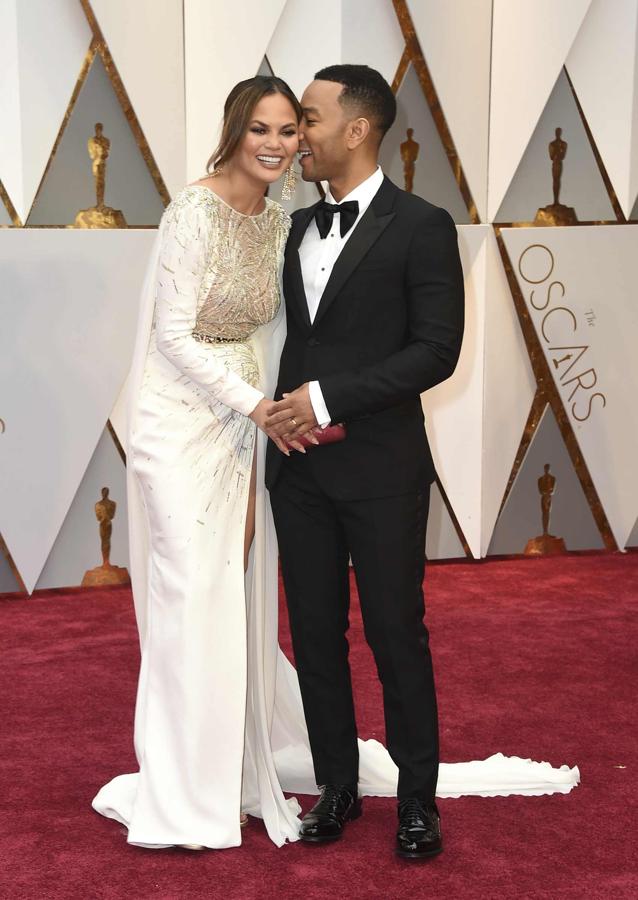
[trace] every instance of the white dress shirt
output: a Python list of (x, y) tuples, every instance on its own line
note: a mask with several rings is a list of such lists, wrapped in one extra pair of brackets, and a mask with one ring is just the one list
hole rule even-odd
[[(377, 167), (376, 171), (339, 202), (356, 200), (360, 206), (356, 221), (343, 238), (340, 232), (340, 216), (335, 214), (332, 227), (326, 238), (322, 240), (314, 218), (309, 224), (299, 249), (302, 274), (310, 321), (314, 321), (323, 293), (337, 259), (381, 186), (384, 176), (381, 168)], [(330, 423), (331, 418), (324, 401), (319, 382), (315, 381), (309, 383), (310, 400), (318, 423), (322, 428)], [(329, 190), (325, 198), (326, 202), (336, 204)]]

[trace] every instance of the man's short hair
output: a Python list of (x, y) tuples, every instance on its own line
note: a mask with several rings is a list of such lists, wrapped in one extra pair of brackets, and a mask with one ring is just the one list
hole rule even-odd
[(370, 121), (371, 125), (379, 131), (381, 140), (396, 119), (396, 99), (389, 84), (377, 70), (365, 65), (339, 64), (324, 68), (315, 74), (315, 79), (338, 83), (344, 86), (338, 100), (342, 105), (351, 107)]

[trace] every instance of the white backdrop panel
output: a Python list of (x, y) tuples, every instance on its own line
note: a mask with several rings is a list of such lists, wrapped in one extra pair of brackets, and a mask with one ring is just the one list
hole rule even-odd
[[(17, 2), (17, 31), (19, 70), (19, 98), (21, 135), (19, 146), (21, 171), (19, 187), (5, 183), (18, 213), (24, 222), (36, 192), (80, 72), (81, 66), (91, 41), (91, 32), (78, 0), (31, 0), (27, 3)], [(15, 153), (15, 135), (8, 134), (9, 145), (4, 151), (8, 154)], [(6, 140), (4, 134), (0, 146)], [(0, 178), (3, 169), (0, 162)]]
[(528, 228), (504, 229), (502, 234), (542, 348), (617, 543), (623, 548), (638, 513), (638, 469), (635, 462), (638, 443), (638, 410), (634, 399), (638, 390), (638, 357), (635, 352), (638, 317), (635, 293), (638, 280), (637, 227), (630, 225), (534, 229)]
[(2, 318), (4, 326), (0, 333), (0, 404), (7, 429), (0, 439), (0, 530), (28, 589), (33, 589), (97, 443), (129, 367), (137, 319), (138, 297), (147, 258), (156, 231), (123, 231), (9, 230), (0, 231), (0, 263), (3, 273)]
[(494, 0), (493, 15), (488, 194), (488, 213), (490, 221), (494, 219), (540, 115), (592, 0), (516, 0)]
[(485, 310), (485, 281), (486, 263), (484, 247), (488, 226), (469, 226), (458, 226), (459, 243), (465, 278), (466, 301), (465, 305), (466, 323), (462, 351), (456, 370), (451, 378), (422, 395), (428, 435), (437, 472), (473, 555), (479, 558), (481, 545), (481, 486), (483, 395), (483, 366)]
[(274, 72), (287, 82), (300, 99), (304, 89), (313, 78), (316, 71), (328, 65), (342, 62), (342, 25), (341, 20), (342, 0), (324, 0), (319, 10), (314, 0), (288, 0), (282, 15), (268, 45), (267, 55)]
[(594, 0), (565, 63), (598, 148), (625, 215), (629, 216), (638, 191), (638, 67), (636, 57), (638, 34), (638, 0)]
[(23, 210), (21, 130), (19, 94), (19, 74), (16, 0), (1, 0), (0, 5), (0, 122), (2, 122), (2, 138), (0, 142), (0, 178), (15, 207)]
[[(278, 20), (284, 7), (285, 0), (235, 0), (231, 3), (221, 0), (184, 0), (184, 41), (185, 63), (186, 117), (187, 180), (191, 181), (203, 176), (206, 163), (217, 143), (223, 114), (223, 104), (230, 90), (237, 82), (255, 75), (259, 68)], [(294, 50), (302, 55), (301, 46)]]
[(431, 485), (430, 492), (426, 539), (426, 556), (428, 560), (465, 558), (466, 554), (444, 502), (437, 483), (435, 482)]
[(183, 37), (183, 4), (182, 0), (105, 0), (92, 0), (92, 7), (131, 101), (135, 113), (169, 191), (173, 197), (184, 184), (186, 179), (186, 158)]
[[(378, 70), (391, 85), (404, 49), (405, 43), (392, 3), (387, 0), (343, 0), (342, 21), (342, 49), (341, 60), (345, 63), (365, 64)], [(324, 66), (334, 62), (327, 58)]]
[(112, 426), (123, 450), (127, 454), (128, 414), (128, 376), (127, 376), (118, 395), (109, 417)]
[(536, 383), (494, 234), (490, 227), (485, 241), (486, 267), (486, 309), (484, 357), (483, 454), (481, 512), (481, 555), (486, 555), (504, 494), (536, 390)]
[(490, 93), (490, 64), (492, 9), (492, 0), (448, 0), (444, 4), (438, 0), (408, 0), (408, 5), (416, 32), (473, 197), (482, 221), (486, 221), (487, 201), (488, 134)]

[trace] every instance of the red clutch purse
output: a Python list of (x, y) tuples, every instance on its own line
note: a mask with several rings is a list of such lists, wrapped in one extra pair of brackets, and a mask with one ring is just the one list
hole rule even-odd
[(329, 425), (323, 429), (316, 428), (313, 433), (319, 444), (312, 443), (305, 434), (297, 439), (300, 444), (306, 448), (343, 441), (346, 437), (346, 426), (342, 423), (338, 423), (333, 425)]

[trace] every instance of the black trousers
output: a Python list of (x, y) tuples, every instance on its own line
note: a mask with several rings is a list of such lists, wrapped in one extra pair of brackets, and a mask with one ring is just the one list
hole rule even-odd
[(346, 633), (349, 626), (349, 555), (352, 559), (358, 588), (366, 639), (372, 650), (383, 689), (387, 747), (399, 770), (398, 799), (415, 796), (427, 801), (434, 800), (439, 761), (436, 699), (427, 630), (423, 622), (424, 604), (422, 588), (425, 560), (425, 535), (429, 502), (429, 487), (415, 494), (343, 502), (332, 498), (314, 480), (308, 456), (319, 448), (287, 458), (271, 493), (295, 657), (310, 740), (317, 784), (358, 782), (358, 748)]

